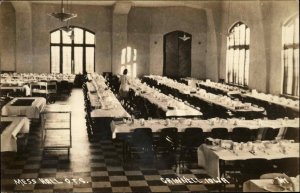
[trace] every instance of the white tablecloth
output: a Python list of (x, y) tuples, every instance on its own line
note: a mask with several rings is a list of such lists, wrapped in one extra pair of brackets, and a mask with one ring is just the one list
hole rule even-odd
[(17, 151), (17, 137), (16, 137), (18, 133), (29, 133), (30, 123), (29, 119), (25, 117), (1, 117), (1, 121), (12, 121), (12, 123), (8, 126), (5, 129), (2, 133), (1, 136), (1, 152), (10, 151)]
[(255, 158), (261, 158), (270, 160), (275, 159), (290, 158), (295, 157), (295, 158), (299, 157), (299, 143), (286, 143), (284, 146), (287, 148), (284, 154), (278, 144), (272, 144), (272, 148), (268, 149), (264, 149), (263, 143), (253, 143), (258, 149), (255, 154), (251, 153), (247, 146), (247, 144), (243, 150), (239, 150), (235, 153), (231, 150), (227, 149), (217, 146), (209, 146), (205, 144), (201, 145), (198, 149), (197, 154), (198, 152), (198, 165), (204, 167), (208, 175), (212, 177), (221, 177), (220, 174), (219, 160), (229, 161), (242, 160), (250, 159)]
[[(278, 189), (279, 193), (281, 189), (276, 185), (273, 184), (273, 179), (251, 179), (253, 180), (249, 180), (245, 182), (244, 181), (243, 188), (243, 192), (270, 192), (269, 188), (270, 189), (274, 190)], [(294, 192), (299, 192), (299, 178), (291, 177), (291, 179), (295, 185), (295, 189)]]
[(102, 117), (119, 118), (129, 118), (130, 116), (125, 109), (121, 106), (119, 107), (118, 107), (111, 109), (96, 109), (91, 112), (91, 117), (93, 118)]
[[(4, 106), (3, 107), (1, 110), (1, 114), (5, 116), (16, 115), (24, 115), (28, 118), (33, 119), (39, 119), (40, 115), (40, 113), (43, 109), (46, 104), (46, 99), (42, 97), (17, 97), (15, 98)], [(29, 106), (11, 106), (13, 105), (10, 105), (19, 99), (34, 99), (33, 103)]]
[[(164, 94), (160, 93), (160, 91), (154, 89), (145, 84), (142, 84), (139, 80), (135, 79), (132, 79), (132, 84), (130, 84), (130, 88), (135, 91), (135, 93), (146, 99), (151, 103), (155, 105), (161, 109), (166, 113), (166, 117), (172, 117), (181, 116), (179, 117), (188, 116), (201, 116), (202, 114), (200, 111), (184, 103)], [(169, 110), (168, 105), (170, 105), (175, 108), (174, 109), (170, 109)]]
[(21, 90), (22, 91), (26, 89), (22, 86), (11, 86), (3, 85), (5, 86), (1, 85), (0, 86), (0, 90), (14, 90), (12, 91)]
[(165, 85), (166, 86), (170, 88), (178, 90), (180, 93), (189, 95), (200, 99), (201, 100), (221, 106), (231, 111), (236, 112), (264, 112), (264, 109), (251, 106), (245, 104), (240, 101), (235, 101), (230, 98), (231, 97), (225, 96), (219, 96), (215, 94), (211, 93), (207, 93), (206, 91), (202, 89), (193, 94), (192, 95), (191, 90), (195, 92), (195, 88), (192, 87), (182, 83), (180, 83), (166, 77), (156, 76), (151, 75), (153, 76), (144, 76), (155, 80), (159, 84)]
[(106, 80), (100, 75), (93, 73), (95, 74), (90, 74), (90, 78), (92, 78), (92, 82), (87, 82), (87, 85), (88, 97), (91, 103), (91, 107), (96, 108), (91, 111), (91, 117), (94, 118), (100, 117), (121, 118), (129, 118), (130, 116), (120, 103), (119, 101), (111, 91), (111, 90), (107, 89), (107, 86), (105, 82)]
[(230, 93), (228, 92), (236, 91), (236, 93), (240, 93), (246, 90), (241, 89), (237, 87), (225, 84), (215, 82), (205, 81), (207, 82), (201, 81), (196, 82), (200, 85), (201, 85), (215, 89), (219, 90), (225, 93)]
[(15, 73), (11, 74), (5, 73), (7, 74), (1, 74), (1, 83), (8, 83), (25, 82), (27, 83), (36, 82), (40, 80), (53, 80), (59, 82), (63, 81), (67, 81), (70, 83), (74, 83), (75, 77), (77, 75), (69, 74), (62, 74), (58, 73), (52, 74), (45, 73), (41, 74), (35, 73)]
[(286, 99), (283, 101), (272, 99), (275, 97), (271, 95), (270, 97), (269, 95), (262, 93), (244, 93), (246, 94), (242, 94), (242, 96), (247, 97), (258, 99), (266, 102), (271, 103), (282, 106), (288, 108), (289, 108), (297, 112), (299, 112), (299, 100), (292, 100), (288, 103)]

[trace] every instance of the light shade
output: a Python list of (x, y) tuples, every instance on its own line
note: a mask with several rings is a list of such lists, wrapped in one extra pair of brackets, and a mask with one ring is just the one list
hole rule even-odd
[(60, 28), (62, 30), (68, 33), (74, 30), (73, 29), (73, 28), (69, 26), (64, 26)]
[(184, 41), (186, 41), (190, 39), (190, 37), (188, 35), (187, 37), (185, 33), (184, 36), (180, 37), (177, 37), (180, 39)]
[(48, 14), (48, 15), (60, 20), (61, 21), (66, 21), (71, 19), (77, 17), (77, 14), (71, 13), (59, 12), (57, 13), (52, 13)]

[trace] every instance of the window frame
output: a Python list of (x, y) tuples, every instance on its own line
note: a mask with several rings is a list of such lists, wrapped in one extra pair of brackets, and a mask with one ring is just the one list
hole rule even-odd
[[(59, 56), (60, 54), (59, 61), (59, 73), (63, 73), (63, 47), (71, 46), (71, 74), (75, 74), (75, 69), (74, 62), (75, 58), (74, 57), (74, 53), (75, 47), (79, 47), (83, 48), (82, 67), (82, 73), (86, 73), (86, 48), (89, 47), (93, 47), (94, 49), (94, 62), (93, 69), (95, 73), (95, 67), (96, 67), (95, 63), (96, 43), (96, 37), (95, 32), (92, 31), (88, 29), (76, 26), (69, 26), (74, 29), (77, 28), (83, 30), (83, 43), (75, 43), (75, 39), (73, 38), (70, 43), (63, 43), (63, 30), (60, 28), (55, 29), (50, 31), (50, 73), (54, 73), (52, 71), (52, 49), (51, 51), (52, 46), (58, 46), (59, 48)], [(51, 40), (51, 34), (55, 32), (59, 30), (60, 42), (58, 43), (52, 43)], [(86, 41), (86, 32), (88, 32), (94, 35), (94, 44), (87, 44)]]
[[(297, 70), (295, 70), (295, 63), (296, 65), (295, 59), (295, 50), (298, 49), (298, 54), (296, 57), (298, 57), (298, 65), (299, 65), (299, 30), (297, 35), (296, 32), (295, 27), (297, 23), (297, 18), (299, 22), (299, 13), (295, 13), (297, 14), (294, 14), (282, 24), (282, 45), (281, 64), (282, 68), (281, 81), (281, 93), (280, 95), (288, 98), (295, 99), (299, 99), (299, 79), (298, 82), (298, 93), (294, 92), (295, 88), (294, 87), (296, 80), (292, 76), (292, 86), (291, 84), (292, 93), (290, 94), (287, 92), (288, 88), (287, 89), (288, 83), (285, 82), (288, 81), (288, 77), (284, 77), (288, 75), (286, 75), (285, 66), (286, 62), (288, 63), (286, 53), (287, 55), (289, 54), (285, 52), (291, 48), (292, 48), (292, 56), (293, 54), (292, 61), (292, 72), (293, 76)], [(293, 41), (291, 42), (286, 42), (286, 36), (285, 29), (289, 27), (293, 25)], [(295, 42), (295, 37), (298, 36), (298, 42)], [(298, 80), (299, 78), (299, 71), (298, 72)], [(298, 31), (299, 29), (299, 23), (298, 24)], [(286, 66), (289, 67), (289, 64)], [(298, 66), (298, 70), (299, 70), (299, 66)], [(288, 68), (287, 71), (289, 71)]]
[[(248, 88), (249, 84), (249, 82), (250, 76), (249, 78), (250, 71), (249, 73), (250, 65), (250, 29), (248, 25), (241, 21), (238, 21), (231, 25), (228, 31), (228, 34), (226, 38), (227, 43), (226, 46), (226, 84), (237, 86), (244, 88)], [(241, 44), (240, 42), (241, 38), (239, 32), (237, 37), (237, 35), (236, 28), (240, 26), (245, 25), (243, 40), (245, 41)], [(240, 82), (239, 78), (241, 78), (238, 73), (242, 70), (240, 69), (241, 65), (243, 68), (243, 72), (242, 83), (238, 83)], [(243, 65), (241, 62), (240, 56), (243, 55)], [(234, 55), (238, 53), (238, 58)], [(236, 40), (238, 40), (238, 42), (236, 45)], [(239, 52), (242, 50), (243, 54)], [(240, 29), (237, 30), (240, 31)], [(248, 72), (247, 74), (245, 73)]]

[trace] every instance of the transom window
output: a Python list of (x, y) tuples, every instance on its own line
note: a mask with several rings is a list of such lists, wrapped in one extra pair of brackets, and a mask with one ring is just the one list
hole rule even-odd
[(282, 94), (295, 96), (299, 97), (299, 15), (296, 15), (296, 16), (292, 18), (283, 25), (282, 30), (282, 38), (283, 46), (282, 57), (283, 71), (283, 75)]
[(51, 67), (51, 73), (77, 74), (87, 72), (95, 72), (95, 37), (94, 33), (86, 29), (81, 28), (77, 27), (73, 27), (73, 32), (67, 32), (61, 29), (56, 29), (50, 33), (50, 43), (51, 61), (50, 59)]
[(229, 31), (229, 34), (227, 38), (227, 43), (226, 66), (226, 82), (232, 84), (243, 86), (248, 86), (249, 78), (249, 58), (250, 54), (249, 49), (250, 45), (250, 30), (245, 24), (241, 22), (237, 22)]

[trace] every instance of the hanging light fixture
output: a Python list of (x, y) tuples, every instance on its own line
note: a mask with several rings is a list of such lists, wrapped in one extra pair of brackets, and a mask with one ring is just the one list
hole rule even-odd
[(61, 12), (56, 12), (48, 14), (48, 15), (53, 17), (61, 21), (62, 22), (64, 22), (76, 17), (77, 17), (77, 14), (73, 13), (68, 13), (64, 11), (63, 0), (61, 0)]
[(190, 39), (190, 37), (188, 36), (186, 36), (185, 32), (184, 35), (181, 37), (177, 37), (180, 39), (184, 41), (186, 41)]
[(71, 26), (67, 25), (60, 28), (60, 29), (68, 33), (73, 31), (73, 28)]
[(68, 35), (71, 40), (74, 40), (75, 35), (74, 34), (74, 29), (72, 27), (72, 31), (68, 34), (70, 35)]
[[(229, 0), (228, 6), (228, 10), (227, 21), (227, 27), (229, 27), (230, 17), (231, 5), (231, 1)], [(229, 34), (231, 33), (227, 30), (226, 29), (227, 34), (226, 32), (227, 36), (231, 35)]]
[(66, 32), (71, 40), (74, 40), (74, 28), (68, 24), (67, 25), (60, 28), (62, 30)]
[[(69, 37), (71, 41), (74, 40), (74, 29), (71, 25), (71, 21), (70, 19), (66, 21), (66, 25), (61, 27), (60, 29), (64, 31), (68, 34), (68, 38)], [(67, 1), (67, 10), (70, 12), (72, 12), (72, 2), (71, 0), (71, 5), (69, 5), (68, 0)]]

